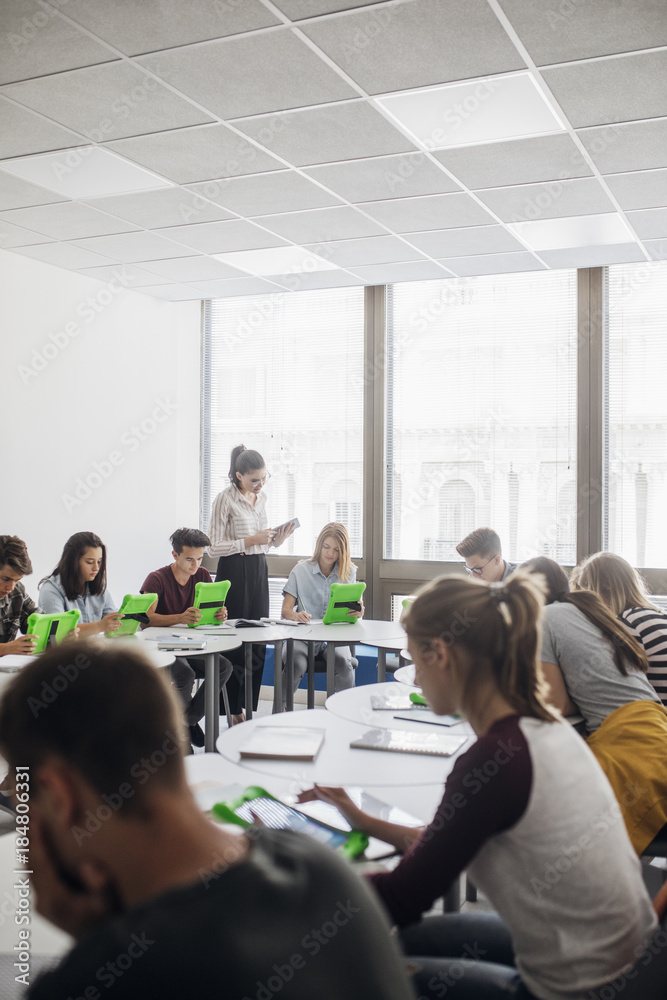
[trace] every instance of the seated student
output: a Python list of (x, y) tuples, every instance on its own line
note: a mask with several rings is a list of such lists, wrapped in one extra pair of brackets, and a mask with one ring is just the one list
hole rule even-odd
[(0, 657), (6, 655), (28, 655), (32, 653), (38, 638), (29, 634), (19, 635), (19, 631), (27, 633), (27, 621), (31, 614), (42, 611), (27, 594), (21, 580), (24, 576), (32, 573), (32, 566), (25, 542), (16, 536), (0, 535)]
[(625, 559), (611, 552), (600, 552), (586, 558), (573, 572), (573, 582), (577, 589), (587, 589), (597, 594), (612, 613), (617, 616), (628, 630), (642, 645), (649, 662), (647, 676), (663, 703), (667, 706), (667, 614), (652, 603), (640, 574)]
[(465, 559), (465, 568), (471, 575), (489, 582), (498, 582), (507, 578), (516, 569), (516, 564), (510, 563), (503, 559), (500, 539), (497, 533), (489, 528), (478, 528), (471, 532), (456, 546), (456, 551)]
[[(502, 584), (484, 585), (454, 577), (441, 577), (422, 588), (404, 620), (417, 679), (432, 710), (440, 715), (462, 711), (477, 734), (477, 741), (456, 760), (434, 819), (423, 831), (402, 827), (371, 817), (356, 807), (342, 789), (315, 789), (318, 796), (337, 805), (354, 827), (408, 850), (396, 869), (369, 876), (393, 920), (401, 929), (402, 946), (417, 968), (416, 983), (420, 997), (443, 997), (446, 982), (459, 1000), (494, 1000), (511, 996), (525, 1000), (582, 1000), (612, 981), (630, 962), (656, 922), (636, 858), (607, 780), (577, 733), (545, 705), (543, 680), (537, 659), (542, 595), (538, 581), (519, 572)], [(467, 870), (498, 912), (449, 914), (417, 922), (462, 871)], [(470, 625), (454, 640), (446, 626), (464, 611)]]
[[(149, 574), (142, 585), (141, 593), (158, 593), (157, 601), (148, 612), (150, 626), (169, 627), (176, 625), (196, 623), (201, 617), (201, 612), (194, 608), (195, 588), (198, 582), (212, 582), (209, 572), (201, 566), (205, 549), (210, 543), (207, 535), (197, 529), (179, 528), (171, 537), (173, 562)], [(191, 741), (195, 746), (204, 746), (205, 740), (199, 721), (205, 715), (205, 682), (200, 687), (193, 698), (192, 693), (195, 677), (205, 677), (205, 667), (203, 657), (177, 657), (170, 669), (175, 687), (184, 704)], [(219, 658), (220, 690), (231, 676), (232, 666), (228, 659), (217, 653)], [(214, 614), (217, 620), (224, 621), (227, 617), (227, 611), (224, 607)]]
[[(314, 554), (310, 559), (299, 562), (292, 570), (283, 591), (282, 617), (290, 620), (308, 622), (312, 617), (322, 619), (329, 602), (331, 584), (336, 583), (356, 583), (356, 566), (351, 563), (348, 531), (342, 523), (332, 522), (322, 528), (317, 539)], [(340, 691), (354, 686), (353, 659), (350, 648), (336, 646), (335, 651), (335, 690)], [(307, 668), (308, 658), (308, 644), (300, 640), (294, 640), (294, 688), (295, 692)], [(324, 653), (327, 644), (323, 642), (315, 645), (315, 655)], [(363, 617), (363, 610), (349, 612), (350, 620)]]
[(560, 565), (545, 557), (538, 557), (523, 564), (530, 572), (541, 574), (547, 580), (548, 602), (542, 617), (542, 669), (550, 688), (549, 702), (565, 714), (582, 714), (588, 733), (587, 743), (597, 758), (615, 792), (633, 845), (639, 855), (667, 823), (667, 774), (664, 763), (667, 758), (667, 711), (646, 676), (648, 662), (641, 646), (593, 592), (585, 590), (569, 590), (567, 577)]
[(78, 610), (81, 615), (78, 626), (81, 637), (86, 637), (96, 633), (113, 632), (119, 629), (121, 616), (118, 612), (107, 588), (106, 565), (106, 547), (97, 535), (87, 530), (72, 535), (65, 544), (60, 560), (50, 576), (39, 582), (39, 597), (42, 610), (47, 614)]
[(75, 938), (74, 947), (58, 966), (30, 985), (29, 1000), (114, 996), (114, 1000), (141, 1000), (195, 997), (200, 1000), (281, 995), (280, 1000), (411, 1000), (412, 995), (388, 927), (371, 892), (335, 852), (303, 834), (257, 827), (236, 834), (215, 824), (198, 809), (185, 778), (178, 707), (168, 685), (139, 652), (85, 642), (76, 650), (80, 673), (36, 719), (29, 705), (72, 664), (62, 646), (49, 650), (12, 679), (0, 704), (0, 751), (9, 761), (19, 802), (25, 801), (24, 784), (30, 785), (30, 875), (40, 913)]

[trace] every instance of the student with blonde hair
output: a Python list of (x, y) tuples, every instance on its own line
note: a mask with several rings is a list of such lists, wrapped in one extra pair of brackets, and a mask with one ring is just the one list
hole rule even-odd
[[(656, 923), (638, 864), (608, 781), (579, 735), (546, 704), (546, 690), (538, 660), (543, 589), (540, 580), (517, 571), (506, 582), (487, 585), (458, 577), (441, 577), (422, 588), (404, 620), (417, 680), (432, 710), (441, 715), (459, 711), (467, 717), (478, 738), (455, 762), (433, 821), (421, 831), (373, 818), (356, 807), (342, 789), (316, 788), (301, 797), (317, 796), (338, 806), (353, 827), (380, 838), (407, 852), (395, 869), (369, 876), (393, 920), (401, 929), (402, 945), (416, 971), (415, 980), (419, 997), (443, 997), (448, 983), (459, 1000), (499, 1000), (509, 995), (522, 1000), (580, 1000), (605, 986), (634, 961)], [(457, 913), (419, 919), (466, 869), (498, 913)], [(457, 634), (449, 626), (465, 613), (466, 627)]]
[[(349, 536), (346, 528), (342, 523), (330, 522), (323, 527), (318, 536), (312, 557), (297, 564), (292, 570), (283, 591), (282, 617), (290, 620), (307, 622), (314, 618), (322, 619), (328, 605), (332, 583), (356, 583), (356, 566), (351, 562)], [(354, 686), (354, 668), (356, 664), (349, 646), (336, 646), (334, 662), (335, 691), (343, 690)], [(294, 691), (307, 669), (308, 659), (308, 643), (297, 639), (294, 643)], [(315, 645), (315, 656), (324, 654), (327, 644), (323, 642)], [(363, 616), (363, 604), (361, 611), (349, 611), (350, 620)]]
[(577, 588), (581, 578), (576, 571), (573, 575), (573, 590), (569, 591), (565, 572), (552, 560), (541, 557), (524, 564), (531, 572), (545, 576), (549, 583), (550, 600), (542, 615), (542, 668), (550, 689), (550, 703), (567, 715), (582, 714), (588, 732), (587, 743), (599, 761), (616, 794), (633, 846), (640, 855), (667, 823), (667, 774), (664, 763), (667, 758), (667, 711), (646, 676), (648, 661), (642, 647), (593, 591)]
[(610, 611), (618, 617), (633, 637), (640, 642), (649, 661), (647, 676), (663, 703), (667, 705), (667, 614), (652, 603), (641, 575), (622, 557), (610, 552), (600, 552), (590, 556), (573, 570), (573, 582), (577, 589), (586, 589), (597, 593)]

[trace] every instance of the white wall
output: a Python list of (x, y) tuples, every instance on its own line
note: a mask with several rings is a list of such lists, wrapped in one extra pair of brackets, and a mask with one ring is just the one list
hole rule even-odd
[(117, 603), (126, 592), (136, 592), (149, 571), (171, 561), (169, 536), (177, 526), (198, 526), (200, 310), (200, 302), (169, 303), (1, 250), (2, 306), (0, 389), (0, 534), (17, 534), (27, 542), (35, 573), (24, 581), (34, 598), (38, 581), (54, 568), (67, 538), (78, 530), (94, 530), (107, 545), (109, 586)]

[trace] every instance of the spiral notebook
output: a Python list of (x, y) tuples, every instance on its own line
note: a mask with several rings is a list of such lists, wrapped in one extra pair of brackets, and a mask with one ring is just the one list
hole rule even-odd
[(402, 753), (408, 753), (448, 757), (458, 752), (468, 742), (468, 737), (448, 734), (426, 732), (422, 733), (392, 729), (371, 729), (349, 744), (351, 748), (355, 748)]

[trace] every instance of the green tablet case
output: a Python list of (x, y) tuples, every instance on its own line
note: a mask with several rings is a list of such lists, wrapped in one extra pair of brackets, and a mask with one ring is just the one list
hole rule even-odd
[(229, 579), (216, 582), (198, 582), (195, 587), (194, 607), (201, 611), (201, 617), (197, 623), (190, 624), (189, 628), (194, 628), (198, 625), (210, 625), (223, 624), (215, 619), (216, 612), (224, 605), (226, 597), (231, 585)]
[(106, 632), (105, 636), (109, 638), (132, 635), (136, 633), (139, 628), (140, 624), (148, 624), (147, 611), (158, 600), (158, 595), (153, 593), (135, 595), (129, 594), (125, 595), (119, 609), (123, 616), (120, 622), (120, 629), (113, 632)]
[(59, 643), (71, 632), (76, 628), (81, 614), (78, 610), (70, 610), (70, 611), (53, 614), (41, 614), (35, 613), (30, 615), (27, 622), (27, 634), (38, 636), (38, 641), (33, 653), (38, 654), (46, 650), (52, 642)]
[(359, 619), (348, 616), (348, 610), (360, 610), (355, 606), (360, 604), (362, 596), (366, 588), (366, 583), (359, 583), (345, 584), (335, 583), (331, 585), (329, 604), (323, 618), (323, 624), (342, 623), (352, 624)]
[[(257, 798), (267, 798), (281, 801), (259, 786), (250, 786), (236, 799), (227, 803), (218, 803), (213, 806), (211, 812), (215, 819), (221, 822), (235, 824), (246, 829), (253, 825), (237, 814), (236, 810), (245, 803)], [(346, 841), (337, 850), (346, 857), (351, 860), (361, 856), (367, 848), (369, 840), (368, 835), (359, 831), (351, 830), (347, 835)], [(311, 822), (328, 829), (325, 825), (306, 816)]]

